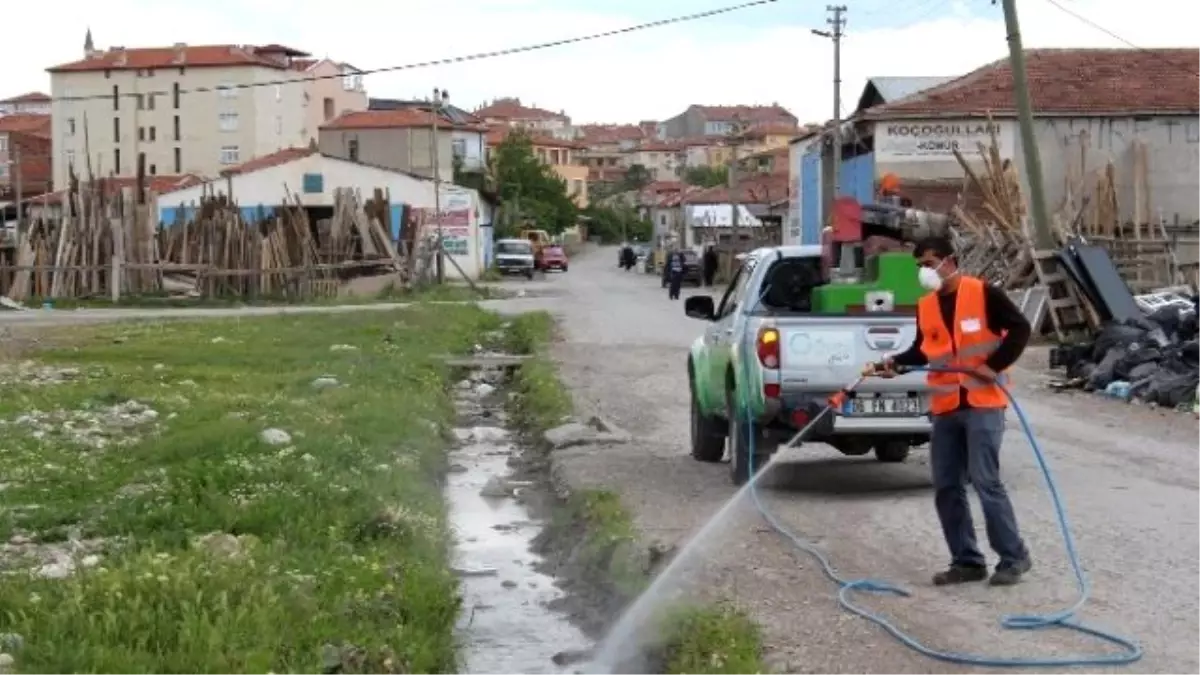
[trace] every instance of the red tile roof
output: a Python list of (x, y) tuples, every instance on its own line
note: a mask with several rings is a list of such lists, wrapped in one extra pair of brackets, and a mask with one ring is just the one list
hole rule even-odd
[(770, 136), (788, 136), (797, 134), (801, 129), (795, 124), (766, 123), (752, 127), (742, 134), (743, 138), (754, 139), (760, 139)]
[[(790, 181), (788, 175), (774, 174), (762, 174), (737, 180), (738, 200), (740, 204), (771, 204), (788, 197)], [(685, 204), (720, 204), (729, 202), (730, 191), (727, 186), (718, 186), (712, 188), (702, 189), (688, 195), (681, 201)]]
[[(525, 131), (534, 147), (580, 149), (587, 149), (587, 144), (576, 141), (560, 139), (546, 134), (538, 134)], [(500, 144), (511, 134), (518, 130), (505, 126), (496, 125), (489, 129), (486, 136), (486, 143), (490, 146), (495, 146)]]
[(641, 142), (633, 151), (658, 152), (683, 152), (687, 147), (676, 142), (653, 140)]
[[(320, 130), (385, 129), (421, 127), (431, 127), (433, 122), (429, 108), (407, 107), (388, 110), (371, 110), (347, 112), (320, 126)], [(487, 127), (476, 124), (455, 124), (442, 116), (438, 121), (438, 128), (484, 131)]]
[[(1034, 112), (1041, 114), (1087, 114), (1175, 113), (1194, 114), (1200, 109), (1200, 80), (1197, 76), (1200, 48), (1167, 49), (1026, 49), (1027, 76)], [(1001, 59), (944, 84), (925, 90), (909, 98), (870, 108), (863, 114), (866, 119), (887, 119), (913, 117), (997, 115), (1015, 115), (1012, 73), (1008, 59)]]
[[(255, 66), (282, 69), (291, 68), (285, 52), (279, 51), (278, 46), (257, 47), (252, 45), (188, 45), (142, 48), (128, 48), (114, 47), (85, 59), (48, 68), (47, 72), (83, 72), (109, 70), (147, 69), (175, 67), (212, 67)], [(295, 53), (304, 54), (295, 50), (289, 50)]]
[(53, 100), (50, 95), (40, 92), (31, 92), (6, 99), (0, 100), (0, 104), (42, 103), (49, 103)]
[(570, 118), (562, 112), (556, 113), (552, 111), (540, 108), (522, 105), (519, 98), (502, 98), (496, 100), (491, 104), (475, 110), (474, 114), (482, 118), (500, 119), (509, 121), (540, 120), (560, 120), (569, 122)]
[(318, 150), (310, 146), (304, 147), (289, 147), (269, 154), (256, 157), (248, 161), (222, 171), (222, 175), (239, 175), (286, 164), (316, 154)]
[[(203, 177), (193, 174), (168, 175), (160, 174), (146, 177), (146, 189), (159, 195), (164, 195), (168, 193), (201, 184), (206, 181)], [(136, 189), (136, 177), (132, 176), (114, 177), (99, 178), (95, 181), (102, 186), (105, 194), (114, 195), (125, 188)], [(67, 191), (62, 190), (32, 197), (26, 200), (27, 203), (48, 204), (60, 203)]]
[(51, 134), (51, 116), (47, 114), (16, 113), (0, 117), (0, 133), (16, 132), (30, 134), (49, 138)]
[(723, 105), (719, 106), (697, 105), (692, 106), (708, 121), (732, 121), (736, 119), (746, 123), (763, 122), (782, 122), (795, 124), (796, 120), (795, 116), (780, 105), (774, 104), (767, 106), (733, 105), (734, 106)]
[(574, 127), (580, 140), (590, 145), (613, 144), (623, 141), (637, 141), (648, 137), (646, 130), (638, 125), (594, 124), (587, 124)]

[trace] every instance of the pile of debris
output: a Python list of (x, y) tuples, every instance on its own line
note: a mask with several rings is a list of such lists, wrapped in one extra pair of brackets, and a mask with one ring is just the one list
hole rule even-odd
[(1200, 352), (1197, 295), (1186, 298), (1176, 294), (1167, 301), (1154, 303), (1139, 297), (1142, 311), (1138, 316), (1125, 316), (1107, 321), (1092, 340), (1072, 345), (1058, 347), (1051, 351), (1050, 366), (1066, 369), (1065, 378), (1050, 385), (1056, 389), (1083, 389), (1126, 401), (1137, 401), (1153, 405), (1195, 412), (1200, 381)]

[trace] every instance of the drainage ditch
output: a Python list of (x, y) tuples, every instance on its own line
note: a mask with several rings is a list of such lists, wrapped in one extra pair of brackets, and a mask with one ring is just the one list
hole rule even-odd
[(559, 610), (566, 596), (554, 577), (544, 572), (547, 563), (535, 549), (535, 541), (546, 525), (537, 492), (541, 488), (535, 480), (522, 480), (522, 443), (507, 427), (505, 411), (507, 375), (504, 365), (483, 361), (481, 368), (464, 364), (465, 377), (455, 387), (458, 422), (455, 431), (457, 442), (449, 457), (450, 464), (445, 487), (451, 523), (456, 537), (453, 567), (459, 576), (463, 604), (459, 624), (462, 673), (555, 673), (586, 672), (589, 666), (583, 662), (593, 643), (567, 614)]

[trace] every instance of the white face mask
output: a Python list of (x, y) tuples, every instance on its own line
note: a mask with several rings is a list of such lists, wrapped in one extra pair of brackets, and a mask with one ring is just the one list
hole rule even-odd
[(918, 270), (918, 283), (927, 290), (937, 292), (941, 287), (944, 281), (938, 273), (938, 271), (945, 262), (944, 260), (936, 267), (932, 268), (925, 266), (921, 266)]

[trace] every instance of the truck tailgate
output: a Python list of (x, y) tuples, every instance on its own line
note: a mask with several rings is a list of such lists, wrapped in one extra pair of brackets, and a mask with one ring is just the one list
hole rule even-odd
[[(836, 391), (857, 379), (866, 363), (879, 360), (909, 348), (916, 336), (916, 323), (913, 316), (872, 317), (859, 315), (846, 317), (781, 318), (776, 324), (781, 336), (781, 385), (785, 390)], [(922, 391), (926, 389), (924, 373), (910, 373), (893, 379), (872, 379), (862, 384), (861, 391)]]

